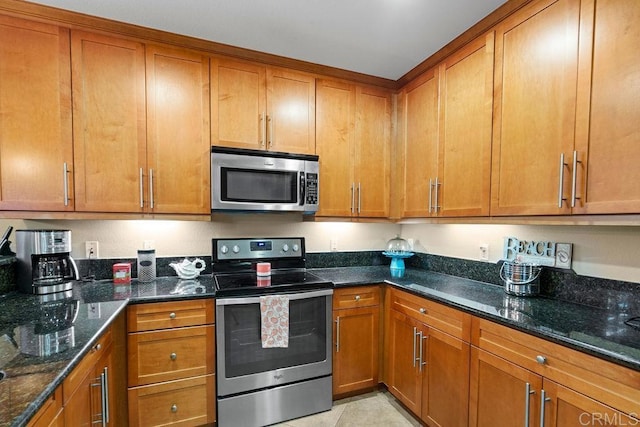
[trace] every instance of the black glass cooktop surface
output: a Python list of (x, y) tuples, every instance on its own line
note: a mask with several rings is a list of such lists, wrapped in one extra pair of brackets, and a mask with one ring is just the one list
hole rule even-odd
[(219, 273), (214, 275), (216, 290), (216, 296), (243, 296), (256, 295), (280, 292), (298, 292), (302, 291), (329, 288), (333, 287), (333, 284), (311, 273), (301, 270), (272, 270), (271, 275), (267, 276), (258, 276), (255, 271), (235, 273)]

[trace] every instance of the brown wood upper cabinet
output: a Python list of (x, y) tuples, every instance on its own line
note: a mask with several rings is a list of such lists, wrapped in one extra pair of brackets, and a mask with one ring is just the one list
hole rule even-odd
[(580, 16), (579, 0), (541, 0), (530, 3), (497, 26), (496, 31), (493, 145), (491, 199), (491, 215), (554, 215), (570, 213), (571, 159), (575, 140), (578, 55)]
[(489, 214), (491, 157), (491, 139), (493, 84), (493, 32), (477, 39), (405, 87), (401, 96), (402, 110), (405, 116), (404, 137), (404, 150), (400, 157), (404, 159), (404, 184), (403, 217), (452, 216), (485, 216)]
[(197, 53), (163, 47), (148, 46), (146, 50), (147, 64), (147, 152), (148, 178), (145, 182), (148, 193), (146, 210), (155, 213), (207, 214), (211, 211), (210, 196), (210, 161), (209, 58)]
[(145, 55), (142, 43), (73, 30), (71, 37), (71, 48), (73, 91), (75, 182), (76, 211), (99, 212), (144, 212), (147, 181), (142, 182), (147, 173), (146, 146)]
[(389, 217), (389, 186), (391, 127), (391, 94), (386, 91), (337, 81), (317, 80), (317, 152), (320, 157), (320, 207), (316, 216), (355, 217)]
[(211, 76), (211, 104), (212, 108), (211, 123), (212, 145), (307, 154), (315, 154), (315, 79), (312, 75), (258, 64), (215, 57), (212, 61)]
[(72, 211), (74, 207), (72, 126), (71, 115), (71, 94), (70, 45), (69, 30), (54, 26), (0, 15), (0, 210)]
[(576, 142), (576, 162), (570, 166), (576, 170), (577, 182), (569, 193), (573, 213), (640, 213), (640, 169), (637, 164), (640, 157), (640, 57), (637, 51), (640, 41), (640, 2), (633, 0), (582, 0), (581, 5), (581, 29)]

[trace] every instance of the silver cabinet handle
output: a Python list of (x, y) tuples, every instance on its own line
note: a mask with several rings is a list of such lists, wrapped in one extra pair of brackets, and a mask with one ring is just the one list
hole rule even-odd
[(149, 186), (150, 204), (150, 208), (153, 209), (154, 207), (154, 186), (153, 169), (149, 168)]
[(267, 115), (266, 118), (267, 123), (268, 127), (268, 135), (269, 133), (267, 144), (267, 149), (272, 148), (273, 144), (273, 120), (271, 116)]
[(353, 214), (355, 211), (355, 183), (352, 183), (351, 186), (351, 213)]
[(427, 364), (427, 362), (422, 360), (424, 360), (423, 348), (424, 346), (423, 341), (428, 339), (428, 336), (424, 335), (422, 331), (420, 331), (419, 334), (420, 343), (419, 354), (419, 372), (422, 372), (422, 367)]
[(361, 212), (361, 196), (362, 192), (361, 188), (361, 184), (359, 181), (358, 186), (358, 207), (357, 211), (359, 215)]
[(109, 400), (109, 390), (108, 371), (108, 367), (104, 367), (103, 370), (104, 384), (103, 388), (104, 394), (104, 409), (103, 414), (104, 414), (103, 418), (105, 419), (105, 423), (109, 423), (110, 419)]
[(106, 427), (107, 423), (106, 416), (106, 409), (105, 386), (106, 382), (105, 381), (105, 374), (104, 372), (95, 380), (98, 382), (92, 382), (91, 385), (92, 388), (99, 387), (101, 388), (100, 402), (101, 406), (101, 411), (99, 414), (95, 414), (91, 413), (92, 417), (99, 415), (100, 419), (92, 422), (92, 424), (100, 424), (104, 427)]
[(536, 392), (532, 390), (531, 389), (531, 385), (527, 381), (525, 388), (525, 408), (524, 427), (529, 427), (530, 407), (530, 396)]
[(360, 301), (361, 298), (360, 295), (356, 295), (354, 299), (356, 300), (354, 301), (358, 301), (356, 302)]
[(170, 355), (170, 359), (173, 361), (175, 361), (177, 358), (177, 354), (175, 353), (171, 353)]
[(552, 399), (546, 396), (546, 391), (543, 389), (541, 392), (541, 396), (540, 415), (540, 427), (544, 427), (545, 423), (545, 406), (546, 402), (550, 401)]
[(92, 350), (94, 351), (92, 352), (95, 352), (100, 351), (102, 347), (100, 343), (99, 343), (95, 345)]
[(428, 213), (431, 214), (432, 212), (432, 195), (433, 181), (430, 177), (429, 182), (429, 196), (428, 209)]
[(427, 312), (425, 308), (420, 308), (419, 311), (421, 314), (426, 314), (426, 312)]
[(565, 158), (564, 153), (561, 153), (560, 157), (559, 170), (559, 177), (558, 200), (558, 208), (562, 208), (563, 202), (563, 201), (568, 200), (563, 196), (564, 172), (564, 167), (569, 165), (565, 162)]
[(438, 203), (439, 201), (439, 197), (438, 193), (439, 189), (438, 188), (442, 183), (440, 182), (438, 177), (436, 177), (434, 186), (435, 188), (435, 196), (434, 213), (436, 214), (438, 213), (438, 209), (441, 207)]
[(143, 168), (140, 168), (139, 173), (139, 178), (140, 204), (140, 208), (144, 208), (144, 203), (143, 184)]
[(265, 119), (265, 114), (263, 111), (259, 116), (259, 126), (260, 136), (259, 143), (260, 147), (264, 147), (265, 145), (266, 124)]
[(68, 206), (69, 204), (69, 197), (68, 180), (69, 182), (68, 175), (69, 171), (68, 170), (68, 166), (67, 162), (63, 162), (63, 180), (64, 202), (64, 206)]
[(176, 413), (178, 409), (177, 405), (175, 404), (174, 403), (171, 407), (171, 412)]
[(573, 153), (572, 177), (572, 187), (571, 206), (572, 208), (576, 206), (576, 200), (580, 200), (582, 198), (577, 196), (576, 192), (577, 182), (577, 164), (582, 163), (578, 158), (578, 152), (574, 150)]
[(341, 317), (337, 316), (335, 321), (336, 325), (336, 353), (339, 352), (340, 344), (340, 318)]
[(417, 329), (415, 326), (413, 329), (413, 366), (415, 369), (416, 365), (416, 359), (417, 361), (416, 354), (416, 345)]
[(536, 358), (536, 362), (542, 365), (546, 364), (547, 361), (546, 357), (541, 355), (537, 355)]
[(176, 314), (175, 312), (171, 312), (169, 315), (170, 320), (171, 319), (175, 319), (176, 318)]

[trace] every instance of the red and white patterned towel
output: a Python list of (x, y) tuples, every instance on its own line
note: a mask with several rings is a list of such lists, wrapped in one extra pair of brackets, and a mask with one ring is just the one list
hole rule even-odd
[(262, 348), (287, 348), (289, 337), (289, 300), (288, 296), (276, 295), (260, 296), (261, 324), (261, 330)]

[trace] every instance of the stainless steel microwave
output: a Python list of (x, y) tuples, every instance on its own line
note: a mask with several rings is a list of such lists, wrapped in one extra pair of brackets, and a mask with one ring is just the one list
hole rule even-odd
[(299, 155), (286, 153), (221, 147), (213, 146), (211, 152), (211, 195), (212, 211), (241, 211), (282, 212), (297, 211), (306, 214), (313, 214), (318, 210), (319, 192), (319, 164), (317, 155)]

